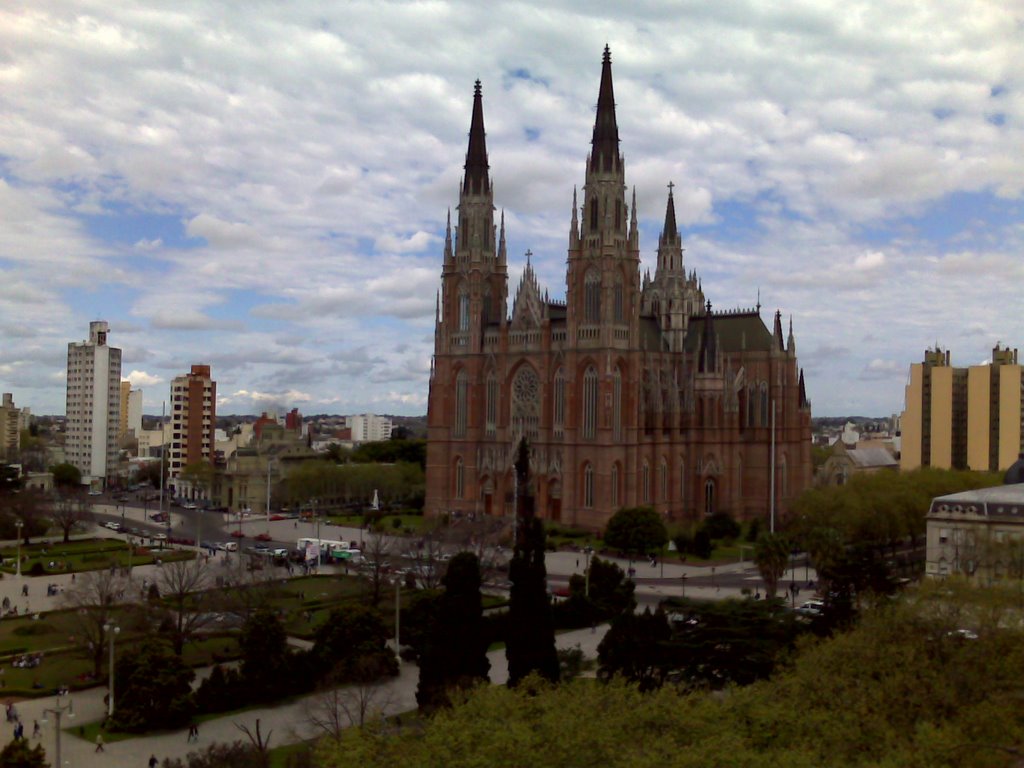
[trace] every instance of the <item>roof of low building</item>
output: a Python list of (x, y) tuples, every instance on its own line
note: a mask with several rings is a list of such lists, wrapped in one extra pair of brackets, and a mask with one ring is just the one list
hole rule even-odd
[(863, 468), (894, 467), (899, 463), (887, 449), (881, 447), (864, 447), (866, 448), (847, 449), (846, 453), (856, 466)]

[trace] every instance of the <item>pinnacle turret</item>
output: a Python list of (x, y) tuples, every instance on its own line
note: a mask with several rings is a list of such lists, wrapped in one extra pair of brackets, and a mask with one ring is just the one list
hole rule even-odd
[(483, 116), (481, 83), (477, 79), (474, 90), (474, 99), (468, 147), (464, 169), (463, 193), (471, 194), (485, 194), (489, 188), (488, 164)]
[(591, 169), (597, 171), (613, 171), (622, 163), (619, 153), (619, 144), (612, 79), (610, 49), (606, 44), (604, 51), (602, 73), (593, 134), (590, 162)]

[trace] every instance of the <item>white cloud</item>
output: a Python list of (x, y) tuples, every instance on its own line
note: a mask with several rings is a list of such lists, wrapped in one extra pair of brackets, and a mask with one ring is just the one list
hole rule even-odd
[(134, 370), (122, 377), (131, 382), (132, 386), (144, 388), (155, 386), (164, 382), (162, 377), (148, 373), (144, 371)]
[[(817, 412), (890, 412), (902, 397), (897, 374), (939, 337), (963, 360), (985, 357), (994, 340), (1024, 339), (1015, 287), (1023, 280), (1024, 72), (1019, 65), (1019, 14), (1010, 4), (860, 2), (703, 4), (684, 9), (656, 2), (586, 9), (562, 0), (542, 4), (445, 2), (382, 5), (364, 0), (326, 6), (302, 1), (252, 14), (245, 8), (197, 2), (163, 9), (116, 4), (78, 6), (43, 0), (23, 9), (0, 9), (4, 119), (0, 124), (0, 386), (26, 382), (38, 392), (18, 397), (39, 412), (62, 410), (64, 394), (48, 376), (91, 319), (106, 317), (131, 363), (166, 381), (199, 361), (212, 361), (222, 392), (305, 396), (341, 410), (376, 407), (414, 412), (424, 407), (446, 211), (457, 206), (474, 78), (481, 77), (496, 207), (506, 213), (511, 291), (530, 247), (538, 275), (554, 296), (562, 295), (572, 189), (582, 187), (603, 46), (611, 43), (621, 143), (629, 185), (637, 190), (643, 269), (651, 267), (671, 180), (689, 268), (696, 268), (715, 307), (763, 303), (792, 313)], [(258, 408), (254, 397), (223, 396), (226, 408)], [(967, 215), (957, 207), (972, 195), (984, 201)], [(422, 39), (447, 41), (424, 49)]]

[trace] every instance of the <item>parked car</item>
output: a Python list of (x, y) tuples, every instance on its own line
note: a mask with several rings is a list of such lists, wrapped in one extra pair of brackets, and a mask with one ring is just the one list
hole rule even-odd
[(257, 535), (255, 539), (262, 542), (267, 542), (272, 540), (271, 536), (268, 532), (264, 532)]
[(823, 615), (825, 608), (825, 604), (823, 600), (815, 598), (804, 602), (801, 606), (796, 609), (796, 613), (806, 616), (813, 617)]
[(231, 536), (235, 538), (244, 538), (244, 533), (240, 530), (235, 530), (230, 533)]
[(193, 502), (185, 502), (182, 507), (187, 510), (194, 510), (198, 509), (198, 505)]
[(116, 532), (121, 532), (123, 529), (122, 523), (109, 521), (104, 524), (104, 528), (105, 527)]

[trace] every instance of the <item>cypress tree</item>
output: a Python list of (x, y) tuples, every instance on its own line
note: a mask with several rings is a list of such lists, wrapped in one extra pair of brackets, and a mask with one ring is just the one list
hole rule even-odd
[(542, 522), (535, 516), (534, 501), (529, 474), (529, 451), (525, 439), (520, 442), (516, 464), (517, 487), (516, 500), (516, 535), (514, 551), (509, 570), (511, 584), (508, 630), (506, 649), (510, 687), (514, 685), (534, 671), (551, 682), (557, 682), (559, 678), (559, 665), (555, 643), (552, 610), (547, 588), (545, 560), (545, 536)]
[(482, 608), (480, 567), (476, 555), (470, 552), (462, 552), (451, 559), (443, 581), (444, 593), (437, 598), (437, 610), (420, 663), (420, 675), (416, 701), (420, 708), (427, 711), (450, 705), (449, 691), (454, 688), (466, 688), (488, 679), (490, 664), (486, 654), (488, 642), (484, 630)]

